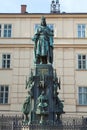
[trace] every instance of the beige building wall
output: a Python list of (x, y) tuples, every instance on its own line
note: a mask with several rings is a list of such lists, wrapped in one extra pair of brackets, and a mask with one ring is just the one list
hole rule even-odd
[[(27, 95), (27, 91), (25, 88), (26, 76), (28, 76), (32, 67), (34, 67), (33, 56), (34, 58), (33, 49), (33, 43), (31, 39), (33, 37), (34, 33), (34, 28), (35, 24), (39, 24), (40, 22), (41, 15), (39, 14), (31, 14), (33, 15), (25, 14), (13, 14), (15, 15), (7, 14), (2, 14), (4, 15), (0, 15), (0, 24), (12, 24), (12, 37), (10, 38), (0, 38), (0, 85), (9, 85), (9, 103), (7, 104), (0, 104), (0, 111), (2, 112), (17, 113), (21, 113), (21, 111), (22, 105)], [(61, 90), (59, 90), (60, 94), (59, 95), (62, 100), (64, 100), (64, 110), (66, 114), (81, 115), (87, 115), (87, 106), (83, 106), (79, 105), (78, 100), (78, 87), (81, 86), (86, 86), (87, 88), (87, 81), (86, 79), (87, 75), (87, 71), (79, 71), (77, 68), (77, 55), (80, 54), (87, 54), (87, 39), (78, 39), (77, 36), (77, 24), (79, 23), (83, 23), (87, 24), (87, 17), (84, 13), (84, 15), (78, 14), (79, 15), (71, 14), (63, 14), (55, 15), (45, 14), (47, 21), (48, 24), (54, 24), (54, 61), (53, 65), (57, 72), (57, 75), (60, 77), (61, 81)], [(11, 54), (11, 68), (9, 69), (2, 69), (2, 54), (4, 54), (7, 53)], [(79, 21), (78, 19), (79, 16)]]

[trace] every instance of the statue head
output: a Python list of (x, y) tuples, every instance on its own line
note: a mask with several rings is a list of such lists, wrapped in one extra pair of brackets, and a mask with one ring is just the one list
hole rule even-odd
[(46, 26), (46, 20), (44, 16), (42, 16), (41, 19), (41, 26)]

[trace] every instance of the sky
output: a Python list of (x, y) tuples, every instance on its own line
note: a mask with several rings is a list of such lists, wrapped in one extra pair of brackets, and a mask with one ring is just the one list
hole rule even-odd
[[(50, 5), (52, 0), (0, 0), (0, 13), (20, 13), (21, 7), (22, 3), (23, 4), (27, 5), (27, 12), (30, 13), (50, 13)], [(84, 13), (87, 13), (87, 0), (59, 0), (60, 4), (60, 10), (61, 12), (72, 13), (82, 13), (80, 12)]]

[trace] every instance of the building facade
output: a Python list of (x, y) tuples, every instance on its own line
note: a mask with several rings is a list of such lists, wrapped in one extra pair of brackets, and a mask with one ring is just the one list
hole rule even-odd
[(79, 116), (80, 115), (86, 116), (87, 114), (87, 78), (86, 80), (87, 74), (87, 15), (86, 13), (80, 14), (82, 13), (67, 13), (51, 14), (53, 13), (45, 14), (40, 14), (20, 13), (18, 14), (0, 14), (0, 113), (19, 114), (21, 114), (21, 111), (22, 105), (27, 95), (27, 91), (25, 88), (26, 78), (30, 74), (31, 68), (34, 68), (34, 59), (33, 48), (34, 46), (32, 40), (33, 34), (34, 36), (35, 29), (40, 23), (41, 16), (43, 15), (46, 17), (47, 25), (54, 29), (54, 61), (53, 65), (57, 72), (57, 73), (61, 80), (61, 90), (59, 90), (61, 100), (64, 100), (64, 110), (68, 116), (70, 114)]

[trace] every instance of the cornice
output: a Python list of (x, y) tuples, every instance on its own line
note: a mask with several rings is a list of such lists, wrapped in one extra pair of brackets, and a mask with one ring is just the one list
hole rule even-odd
[[(54, 44), (54, 49), (57, 48), (75, 48), (79, 49), (79, 48), (83, 49), (87, 49), (87, 44)], [(0, 48), (33, 48), (34, 46), (34, 44), (0, 44)]]
[(33, 19), (37, 18), (41, 18), (42, 14), (43, 15), (48, 18), (87, 18), (87, 13), (60, 13), (56, 14), (55, 12), (55, 14), (49, 13), (24, 13), (26, 14), (18, 13), (0, 13), (0, 18), (35, 18)]
[(80, 49), (78, 48), (83, 49), (87, 49), (87, 44), (56, 44), (55, 43), (54, 48), (75, 48)]

